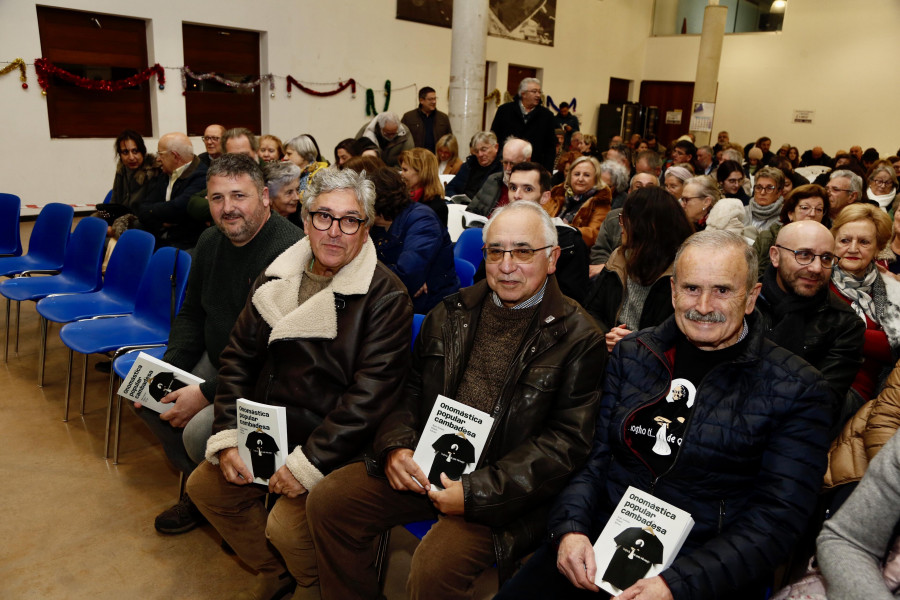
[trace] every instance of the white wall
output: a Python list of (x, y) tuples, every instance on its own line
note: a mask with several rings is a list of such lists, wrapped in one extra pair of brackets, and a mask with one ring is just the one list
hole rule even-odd
[[(276, 80), (276, 99), (263, 92), (263, 130), (285, 139), (301, 133), (312, 133), (329, 159), (335, 144), (345, 137), (352, 137), (365, 121), (365, 87), (381, 89), (388, 78), (392, 82), (391, 110), (401, 113), (417, 106), (415, 85), (431, 85), (438, 91), (439, 109), (447, 109), (451, 30), (394, 19), (396, 0), (255, 0), (211, 0), (135, 2), (116, 0), (43, 0), (40, 4), (148, 19), (149, 60), (170, 68), (183, 66), (181, 21), (263, 31), (262, 72), (293, 76), (303, 82), (326, 82), (320, 89), (329, 90), (338, 79), (355, 78), (359, 85), (355, 99), (348, 90), (338, 95), (319, 99), (296, 90), (287, 99), (284, 78)], [(549, 47), (489, 37), (486, 60), (497, 62), (497, 87), (504, 91), (509, 63), (542, 68), (544, 89), (558, 102), (576, 97), (584, 130), (594, 130), (597, 107), (607, 99), (609, 77), (640, 80), (652, 13), (652, 0), (558, 0), (555, 47)], [(50, 139), (45, 103), (32, 67), (28, 67), (29, 89), (26, 93), (14, 73), (0, 78), (0, 106), (4, 106), (0, 163), (3, 167), (2, 191), (19, 194), (26, 205), (60, 201), (78, 204), (99, 202), (111, 186), (114, 170), (112, 139)], [(41, 53), (34, 1), (0, 2), (0, 61), (22, 56), (29, 64)], [(167, 84), (164, 92), (152, 87), (154, 138), (146, 140), (152, 150), (160, 133), (185, 129), (185, 113), (178, 70), (166, 70)], [(378, 92), (375, 106), (382, 111), (385, 97)], [(194, 139), (195, 150), (204, 150), (198, 137)]]
[[(833, 0), (789, 0), (782, 32), (726, 35), (720, 68), (714, 131), (729, 130), (732, 141), (747, 143), (763, 135), (771, 136), (774, 149), (784, 143), (795, 145), (802, 151), (819, 144), (830, 154), (857, 144), (865, 148), (873, 145), (885, 157), (895, 153), (900, 145), (896, 114), (897, 100), (900, 96), (900, 81), (892, 65), (900, 48), (897, 35), (900, 30), (900, 3), (896, 0), (859, 0), (852, 2)], [(648, 41), (643, 78), (650, 80), (693, 81), (700, 36), (653, 37)], [(814, 110), (816, 119), (812, 125), (792, 123), (793, 110)]]

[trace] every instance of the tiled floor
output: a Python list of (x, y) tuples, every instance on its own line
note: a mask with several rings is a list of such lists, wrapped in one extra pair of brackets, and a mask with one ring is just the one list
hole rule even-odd
[[(96, 355), (89, 360), (86, 410), (83, 418), (77, 413), (81, 378), (80, 360), (75, 360), (69, 423), (62, 423), (66, 374), (66, 351), (58, 337), (58, 325), (50, 328), (44, 388), (37, 387), (39, 324), (33, 304), (23, 304), (19, 352), (15, 354), (11, 345), (8, 363), (0, 363), (0, 505), (5, 510), (0, 522), (0, 599), (83, 599), (100, 600), (109, 598), (210, 599), (228, 598), (251, 581), (252, 575), (236, 558), (221, 551), (217, 533), (208, 526), (177, 536), (162, 536), (153, 529), (153, 517), (176, 501), (179, 475), (169, 465), (158, 443), (129, 409), (124, 410), (120, 465), (103, 458), (108, 377), (93, 370)], [(390, 599), (404, 599), (404, 584), (414, 538), (402, 529), (394, 530), (385, 594)], [(479, 581), (477, 598), (489, 597), (496, 584), (496, 572), (488, 572)], [(31, 223), (22, 225), (26, 241)]]

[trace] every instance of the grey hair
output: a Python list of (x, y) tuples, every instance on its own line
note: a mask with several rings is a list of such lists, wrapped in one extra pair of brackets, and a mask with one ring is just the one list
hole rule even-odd
[(194, 151), (193, 146), (189, 139), (185, 136), (184, 137), (180, 136), (173, 136), (169, 142), (169, 151), (173, 151), (181, 157), (189, 162), (191, 161), (194, 155)]
[(556, 228), (548, 213), (539, 203), (524, 201), (522, 202), (513, 202), (494, 211), (492, 215), (484, 227), (482, 233), (483, 243), (487, 244), (490, 229), (497, 217), (505, 212), (516, 212), (527, 211), (539, 216), (544, 234), (544, 245), (551, 246), (546, 251), (548, 258), (554, 249), (558, 244), (558, 237)]
[(269, 190), (270, 196), (276, 196), (283, 187), (301, 176), (301, 170), (295, 163), (288, 161), (275, 162), (267, 163), (264, 168), (264, 172), (266, 179), (266, 184)]
[(737, 150), (733, 148), (728, 148), (722, 151), (722, 156), (723, 160), (732, 160), (741, 164), (744, 159), (743, 155)]
[(715, 157), (715, 155), (711, 146), (707, 145), (704, 145), (697, 148), (698, 152), (700, 150), (704, 150), (708, 152), (711, 156)]
[(284, 144), (284, 148), (290, 148), (308, 162), (313, 163), (317, 161), (318, 155), (318, 150), (311, 137), (305, 134), (301, 134), (291, 139)]
[(674, 258), (672, 280), (677, 282), (678, 265), (683, 254), (687, 248), (694, 247), (706, 250), (708, 257), (719, 257), (715, 260), (720, 260), (723, 248), (731, 247), (740, 251), (745, 261), (747, 268), (746, 291), (750, 292), (758, 280), (758, 261), (755, 251), (743, 238), (735, 233), (724, 230), (707, 230), (696, 233), (687, 238), (679, 248)]
[(771, 179), (775, 182), (780, 194), (780, 191), (783, 187), (785, 178), (783, 172), (779, 169), (775, 167), (763, 167), (756, 172), (754, 182), (758, 182), (760, 178), (767, 178)]
[(473, 135), (469, 145), (470, 149), (474, 149), (478, 144), (487, 143), (490, 145), (497, 145), (498, 141), (496, 135), (491, 131), (480, 131)]
[(532, 143), (528, 141), (511, 135), (506, 138), (504, 142), (504, 148), (511, 143), (518, 141), (523, 142), (522, 150), (522, 154), (527, 162), (530, 160), (533, 153), (533, 148)]
[(661, 168), (662, 164), (662, 160), (658, 153), (650, 150), (646, 150), (638, 153), (635, 159), (635, 165), (642, 160), (646, 162), (648, 167), (655, 170)]
[(208, 183), (212, 177), (219, 176), (229, 178), (235, 178), (243, 174), (249, 175), (260, 196), (265, 185), (265, 181), (263, 173), (257, 161), (244, 154), (232, 153), (226, 153), (211, 162), (206, 174), (206, 182)]
[(895, 188), (898, 184), (898, 179), (894, 170), (891, 165), (885, 164), (879, 164), (873, 168), (869, 174), (869, 179), (873, 178), (875, 174), (881, 172), (886, 173), (891, 180)]
[(383, 129), (386, 124), (391, 123), (395, 124), (399, 127), (401, 120), (397, 114), (393, 112), (383, 112), (378, 114), (376, 118), (376, 123), (380, 129)]
[(358, 172), (352, 169), (344, 169), (340, 170), (333, 166), (321, 169), (312, 177), (303, 199), (303, 218), (307, 217), (311, 209), (320, 195), (339, 190), (349, 190), (354, 193), (362, 213), (365, 215), (367, 227), (371, 226), (375, 215), (375, 210), (374, 206), (376, 193), (374, 183), (366, 177), (366, 171)]
[(832, 172), (829, 178), (829, 181), (839, 177), (849, 178), (851, 191), (856, 192), (861, 199), (863, 192), (863, 181), (860, 176), (849, 170), (843, 169)]
[(521, 80), (518, 89), (518, 95), (521, 96), (524, 91), (526, 91), (527, 87), (532, 84), (536, 84), (539, 86), (541, 85), (541, 81), (536, 78), (525, 78)]
[(617, 161), (611, 160), (606, 160), (600, 164), (600, 173), (610, 173), (613, 186), (616, 192), (620, 192), (627, 191), (629, 187), (629, 174), (623, 165)]
[(705, 175), (691, 177), (683, 183), (686, 186), (692, 184), (698, 185), (699, 186), (704, 197), (710, 197), (712, 201), (711, 207), (722, 197), (721, 191), (719, 189), (717, 180), (714, 177)]

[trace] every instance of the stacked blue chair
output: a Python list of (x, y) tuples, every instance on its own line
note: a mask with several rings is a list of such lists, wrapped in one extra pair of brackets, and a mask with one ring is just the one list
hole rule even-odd
[[(137, 358), (139, 353), (143, 352), (157, 359), (162, 359), (167, 349), (167, 345), (157, 345), (138, 348), (124, 348), (116, 351), (112, 364), (111, 393), (115, 394), (113, 390), (117, 389), (119, 381), (124, 379)], [(114, 445), (113, 464), (118, 464), (119, 447), (121, 427), (121, 409), (122, 397), (116, 394), (117, 400), (116, 413), (116, 431)], [(108, 447), (104, 456), (108, 456)], [(179, 497), (183, 494), (183, 485)], [(185, 478), (182, 472), (182, 480)]]
[(0, 257), (19, 257), (22, 253), (22, 247), (20, 235), (20, 223), (21, 201), (19, 197), (12, 194), (0, 193)]
[[(0, 277), (10, 277), (14, 275), (49, 274), (56, 273), (62, 268), (67, 244), (74, 216), (74, 209), (70, 206), (58, 203), (52, 203), (44, 206), (36, 220), (29, 241), (27, 254), (20, 256), (0, 258)], [(10, 300), (6, 302), (6, 340), (8, 348)], [(19, 306), (17, 302), (17, 324), (19, 315)], [(8, 358), (5, 353), (4, 362)]]
[(460, 287), (468, 287), (473, 285), (476, 268), (472, 263), (467, 260), (460, 258), (454, 258), (455, 265), (455, 269), (460, 282)]
[[(189, 254), (170, 247), (158, 249), (151, 259), (139, 286), (133, 314), (125, 316), (77, 321), (64, 325), (59, 333), (62, 341), (69, 349), (64, 422), (68, 420), (73, 352), (80, 352), (83, 356), (82, 367), (83, 373), (81, 406), (83, 415), (87, 370), (87, 354), (106, 353), (126, 348), (142, 347), (167, 343), (172, 320), (183, 300), (191, 261)], [(110, 369), (110, 391), (107, 404), (106, 456), (108, 453), (113, 394), (112, 385), (116, 373)]]
[[(18, 274), (15, 278), (0, 283), (0, 294), (6, 298), (8, 302), (37, 301), (52, 294), (78, 294), (92, 292), (100, 288), (104, 244), (107, 228), (105, 221), (94, 217), (87, 217), (79, 222), (67, 245), (62, 266), (56, 275), (34, 278), (23, 276), (27, 273)], [(18, 349), (19, 318), (17, 309), (16, 336), (16, 346)], [(7, 322), (7, 332), (4, 356), (8, 354), (8, 335), (9, 323)]]
[(483, 259), (482, 252), (483, 241), (482, 234), (483, 230), (479, 228), (471, 228), (463, 231), (457, 240), (454, 247), (454, 257), (458, 259), (462, 259), (467, 261), (473, 265), (479, 265)]
[(155, 237), (148, 232), (132, 229), (122, 234), (111, 255), (104, 278), (103, 286), (99, 291), (83, 294), (52, 295), (44, 298), (37, 303), (37, 311), (41, 318), (41, 333), (38, 375), (38, 385), (43, 387), (43, 380), (48, 322), (64, 323), (101, 316), (118, 316), (131, 314), (134, 308), (139, 285), (152, 255), (155, 243)]

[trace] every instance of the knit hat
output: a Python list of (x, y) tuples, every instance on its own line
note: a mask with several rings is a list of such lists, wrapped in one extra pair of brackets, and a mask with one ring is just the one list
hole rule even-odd
[(761, 160), (763, 157), (763, 153), (761, 149), (757, 147), (755, 147), (749, 150), (748, 157), (750, 159), (754, 159)]

